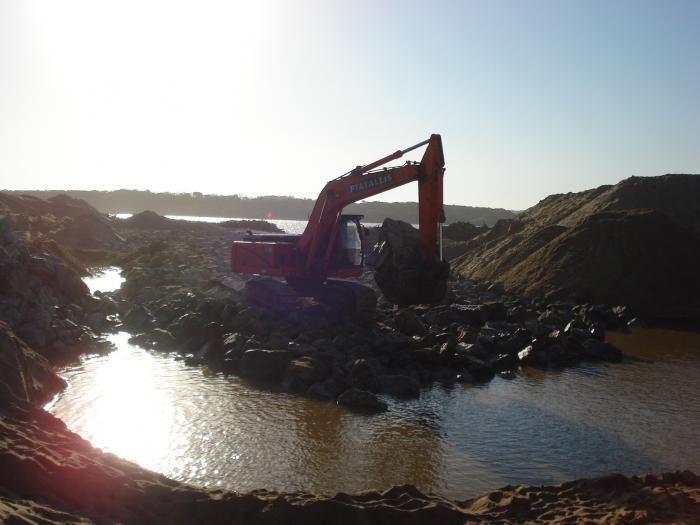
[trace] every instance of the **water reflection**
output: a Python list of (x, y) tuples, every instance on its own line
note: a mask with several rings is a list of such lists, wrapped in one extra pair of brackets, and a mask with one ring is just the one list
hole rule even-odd
[[(99, 358), (90, 376), (75, 378), (74, 383), (84, 381), (89, 383), (82, 388), (89, 388), (91, 392), (89, 402), (79, 414), (76, 424), (82, 428), (85, 436), (97, 447), (114, 450), (121, 456), (132, 460), (150, 469), (157, 469), (172, 449), (172, 437), (176, 425), (173, 401), (167, 391), (158, 387), (154, 378), (158, 364), (141, 351), (126, 352), (122, 350), (116, 352), (105, 358)], [(128, 334), (119, 332), (111, 340), (119, 346), (125, 345)]]
[(125, 280), (125, 278), (121, 276), (121, 270), (117, 267), (103, 267), (95, 269), (91, 269), (92, 275), (83, 279), (88, 287), (91, 294), (97, 291), (101, 291), (105, 292), (110, 291), (117, 290)]
[(106, 356), (91, 356), (62, 371), (70, 385), (50, 410), (95, 445), (182, 481), (243, 491), (262, 487), (287, 491), (305, 490), (320, 493), (349, 492), (412, 482), (423, 490), (461, 498), (507, 483), (550, 483), (616, 471), (635, 473), (682, 468), (700, 470), (700, 395), (696, 384), (700, 376), (700, 353), (683, 344), (670, 351), (637, 350), (654, 361), (642, 360), (613, 365), (590, 365), (571, 370), (526, 373), (509, 382), (498, 378), (483, 386), (434, 387), (422, 392), (420, 399), (405, 401), (388, 400), (390, 412), (373, 416), (355, 415), (338, 406), (260, 390), (239, 379), (205, 375), (201, 368), (189, 368), (167, 355), (151, 353), (130, 346), (124, 333), (111, 337), (117, 349)]

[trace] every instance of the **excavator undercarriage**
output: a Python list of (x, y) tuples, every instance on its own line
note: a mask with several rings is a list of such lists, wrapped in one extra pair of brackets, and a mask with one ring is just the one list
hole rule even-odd
[(374, 314), (377, 298), (375, 291), (371, 288), (356, 282), (344, 280), (330, 280), (314, 283), (306, 282), (302, 287), (298, 281), (291, 285), (276, 278), (251, 278), (245, 285), (245, 299), (248, 304), (258, 306), (279, 314), (285, 315), (303, 306), (304, 303), (314, 303), (323, 305), (330, 317), (360, 320), (371, 320)]

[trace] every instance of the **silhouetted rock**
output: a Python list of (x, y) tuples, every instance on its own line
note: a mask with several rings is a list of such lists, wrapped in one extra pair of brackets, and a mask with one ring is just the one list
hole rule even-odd
[(5, 408), (11, 403), (22, 402), (34, 405), (40, 405), (49, 401), (51, 397), (66, 387), (65, 381), (57, 376), (47, 359), (33, 351), (20, 339), (15, 335), (7, 324), (0, 320), (0, 409)]
[(267, 382), (277, 382), (281, 380), (286, 369), (292, 357), (292, 353), (285, 350), (251, 349), (244, 352), (241, 359), (240, 372), (242, 376), (253, 380)]
[(345, 391), (338, 396), (337, 403), (350, 409), (359, 411), (376, 412), (387, 410), (387, 405), (383, 401), (379, 400), (375, 394), (369, 391), (353, 388)]

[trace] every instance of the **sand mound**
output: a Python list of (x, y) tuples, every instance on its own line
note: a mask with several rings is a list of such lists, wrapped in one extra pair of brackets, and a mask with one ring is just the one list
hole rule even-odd
[(123, 224), (129, 228), (142, 229), (159, 229), (168, 228), (176, 221), (160, 215), (155, 212), (148, 210), (146, 210), (123, 220)]
[(613, 186), (605, 186), (580, 193), (550, 196), (520, 215), (516, 220), (501, 220), (489, 231), (471, 239), (465, 246), (466, 253), (453, 262), (453, 268), (465, 277), (501, 283), (508, 292), (550, 299), (571, 299), (576, 301), (627, 305), (640, 314), (657, 317), (700, 317), (700, 275), (696, 269), (700, 263), (700, 175), (666, 175), (659, 177), (643, 178), (633, 177)]

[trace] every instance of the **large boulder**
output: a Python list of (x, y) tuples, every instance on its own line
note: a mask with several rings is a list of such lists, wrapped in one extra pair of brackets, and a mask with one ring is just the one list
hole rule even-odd
[(240, 364), (240, 374), (244, 377), (257, 381), (268, 382), (276, 382), (281, 379), (293, 355), (290, 351), (284, 350), (256, 349), (251, 349), (244, 352)]
[(337, 399), (337, 404), (341, 405), (356, 411), (365, 412), (378, 412), (387, 410), (387, 404), (380, 400), (378, 398), (374, 393), (368, 391), (355, 388), (351, 388), (343, 392)]
[(328, 375), (330, 371), (328, 366), (322, 360), (309, 356), (304, 356), (292, 360), (287, 367), (284, 374), (283, 383), (285, 390), (297, 392), (303, 392), (309, 389), (311, 385), (323, 381)]

